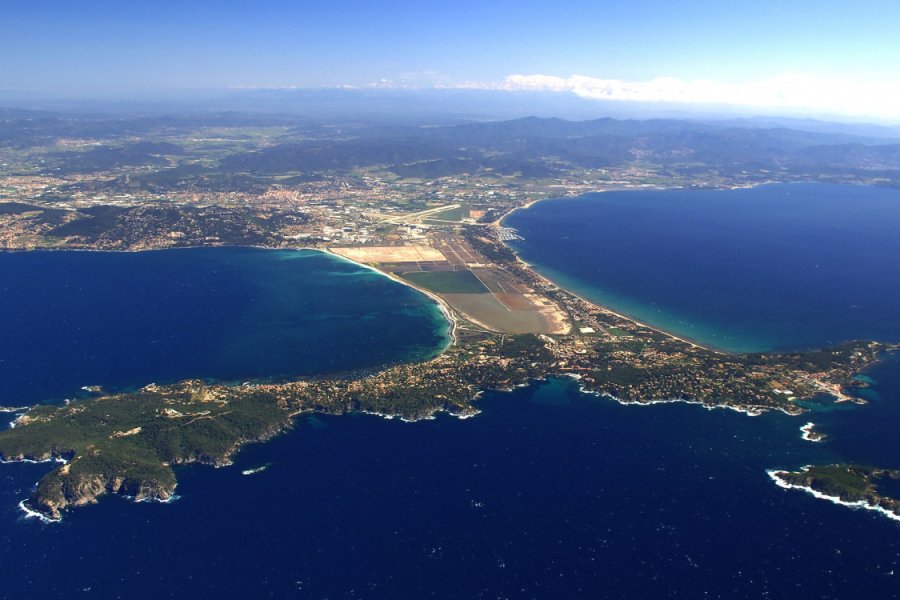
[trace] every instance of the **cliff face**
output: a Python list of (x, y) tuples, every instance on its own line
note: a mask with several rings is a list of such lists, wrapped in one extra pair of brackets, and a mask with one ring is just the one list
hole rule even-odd
[(161, 477), (142, 479), (110, 474), (82, 472), (73, 472), (68, 464), (44, 477), (37, 488), (26, 503), (27, 507), (52, 519), (59, 519), (65, 508), (83, 506), (96, 503), (103, 494), (118, 494), (131, 497), (137, 501), (165, 501), (173, 496), (176, 485), (175, 475), (170, 470)]
[(109, 463), (110, 471), (97, 471), (98, 461), (92, 460), (96, 455), (86, 457), (78, 455), (71, 461), (45, 476), (26, 503), (26, 507), (55, 520), (60, 519), (64, 510), (70, 507), (78, 507), (96, 503), (102, 495), (113, 494), (129, 497), (135, 501), (168, 501), (173, 497), (177, 484), (176, 476), (169, 464), (181, 464), (200, 463), (218, 467), (230, 465), (232, 456), (243, 444), (267, 439), (283, 431), (288, 422), (283, 422), (278, 425), (267, 426), (252, 439), (241, 439), (235, 442), (223, 453), (215, 453), (197, 451), (178, 456), (170, 462), (159, 462), (154, 465), (145, 464)]

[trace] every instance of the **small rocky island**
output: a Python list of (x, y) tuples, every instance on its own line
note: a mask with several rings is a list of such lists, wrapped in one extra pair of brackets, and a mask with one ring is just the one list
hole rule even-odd
[(815, 428), (815, 423), (809, 422), (801, 426), (800, 430), (802, 434), (802, 439), (812, 442), (821, 442), (825, 440), (827, 436), (823, 433)]
[(877, 468), (853, 465), (837, 464), (838, 465), (806, 466), (796, 471), (770, 471), (769, 475), (779, 486), (788, 489), (801, 489), (819, 498), (826, 499), (842, 505), (878, 511), (892, 519), (900, 521), (900, 500), (883, 491), (882, 485), (887, 481), (900, 481), (900, 470)]

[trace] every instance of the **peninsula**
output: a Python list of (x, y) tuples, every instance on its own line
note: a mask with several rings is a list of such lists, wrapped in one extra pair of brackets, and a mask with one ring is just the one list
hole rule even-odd
[(804, 412), (801, 401), (825, 395), (861, 403), (852, 389), (868, 384), (853, 377), (895, 346), (863, 340), (807, 352), (727, 354), (659, 330), (577, 296), (537, 274), (504, 244), (517, 234), (500, 223), (507, 213), (540, 199), (611, 189), (745, 187), (772, 181), (828, 181), (897, 186), (900, 178), (891, 149), (859, 137), (860, 149), (846, 143), (848, 137), (792, 130), (748, 130), (765, 155), (733, 143), (734, 129), (708, 124), (659, 124), (606, 120), (577, 123), (548, 119), (523, 119), (509, 122), (385, 127), (382, 123), (312, 125), (302, 120), (211, 115), (206, 119), (70, 119), (64, 122), (12, 116), (5, 122), (14, 142), (0, 147), (0, 247), (7, 250), (58, 249), (134, 251), (195, 246), (252, 246), (328, 250), (417, 288), (439, 302), (453, 325), (452, 344), (431, 360), (386, 367), (378, 372), (232, 386), (191, 380), (118, 394), (96, 389), (97, 396), (63, 405), (45, 404), (19, 411), (12, 428), (0, 432), (0, 460), (64, 461), (43, 478), (23, 506), (34, 514), (57, 520), (67, 508), (96, 502), (103, 494), (120, 494), (139, 500), (168, 500), (177, 486), (174, 466), (193, 462), (221, 466), (244, 444), (264, 440), (291, 426), (293, 417), (304, 412), (344, 413), (356, 410), (415, 421), (442, 411), (462, 417), (474, 415), (481, 390), (511, 388), (540, 377), (571, 376), (585, 391), (630, 404), (686, 402), (756, 414), (774, 409), (792, 415)]
[[(234, 387), (191, 380), (171, 385), (149, 385), (135, 392), (106, 395), (63, 405), (38, 405), (18, 415), (11, 429), (0, 432), (0, 459), (65, 462), (43, 478), (23, 507), (48, 519), (59, 519), (66, 508), (94, 503), (104, 494), (122, 494), (138, 500), (166, 501), (173, 496), (177, 483), (173, 465), (195, 463), (224, 466), (243, 444), (264, 440), (291, 426), (293, 416), (306, 412), (337, 414), (359, 411), (416, 421), (442, 411), (461, 417), (475, 415), (478, 393), (487, 389), (508, 389), (548, 375), (576, 377), (583, 390), (627, 403), (688, 402), (757, 414), (771, 409), (799, 415), (804, 409), (797, 402), (826, 392), (848, 400), (847, 389), (866, 384), (852, 377), (891, 347), (873, 342), (854, 342), (820, 351), (779, 354), (732, 355), (714, 351), (654, 329), (590, 303), (545, 280), (523, 263), (501, 242), (499, 227), (487, 225), (466, 227), (459, 235), (439, 241), (468, 254), (470, 262), (456, 270), (415, 272), (472, 276), (476, 282), (514, 281), (517, 292), (503, 295), (485, 291), (459, 293), (458, 281), (434, 279), (416, 282), (441, 303), (455, 324), (453, 343), (438, 358), (390, 367), (379, 372), (273, 383), (247, 383)], [(396, 259), (409, 252), (420, 258), (423, 250), (397, 250), (394, 262), (378, 267), (405, 282), (410, 275), (408, 263)], [(515, 314), (498, 321), (486, 297), (516, 305), (526, 316), (517, 322)], [(537, 332), (513, 332), (508, 329), (538, 327)], [(485, 295), (481, 302), (471, 302), (467, 295)]]

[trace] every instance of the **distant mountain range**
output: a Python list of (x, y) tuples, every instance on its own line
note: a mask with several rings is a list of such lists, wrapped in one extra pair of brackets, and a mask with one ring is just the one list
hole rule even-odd
[[(771, 173), (773, 178), (873, 178), (884, 184), (900, 186), (900, 130), (880, 125), (858, 125), (786, 118), (707, 120), (685, 119), (623, 119), (603, 118), (579, 121), (533, 117), (504, 120), (475, 120), (448, 113), (438, 120), (408, 114), (398, 120), (385, 113), (374, 119), (353, 112), (330, 118), (295, 111), (282, 113), (198, 112), (167, 114), (48, 112), (9, 108), (0, 110), (0, 146), (21, 151), (43, 147), (43, 170), (49, 174), (87, 173), (146, 166), (150, 172), (128, 178), (128, 187), (146, 185), (157, 191), (187, 185), (216, 190), (264, 187), (271, 176), (310, 178), (365, 167), (385, 168), (402, 177), (433, 178), (487, 171), (530, 178), (549, 178), (573, 168), (597, 169), (643, 165), (682, 175), (708, 171), (720, 176)], [(187, 147), (192, 135), (203, 129), (270, 128), (265, 137), (223, 142), (220, 148), (206, 145), (202, 158)], [(60, 149), (54, 144), (67, 139), (91, 140), (91, 146)]]

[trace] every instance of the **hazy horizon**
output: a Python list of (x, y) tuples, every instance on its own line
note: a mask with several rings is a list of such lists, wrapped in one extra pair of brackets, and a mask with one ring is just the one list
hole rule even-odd
[(123, 100), (152, 96), (217, 95), (258, 90), (324, 89), (387, 90), (458, 90), (539, 93), (594, 102), (601, 107), (609, 102), (681, 108), (687, 111), (714, 109), (750, 114), (851, 118), (863, 121), (900, 122), (900, 37), (900, 7), (884, 1), (864, 0), (847, 6), (803, 0), (787, 4), (768, 0), (743, 7), (698, 0), (673, 5), (659, 0), (643, 0), (625, 5), (579, 2), (529, 7), (507, 1), (485, 5), (466, 1), (443, 7), (385, 2), (376, 6), (353, 0), (323, 6), (277, 0), (254, 3), (201, 1), (137, 5), (91, 0), (76, 4), (55, 0), (39, 2), (9, 1), (0, 24), (0, 52), (11, 57), (0, 74), (0, 99), (54, 98)]
[(438, 89), (367, 89), (302, 88), (289, 89), (160, 91), (153, 93), (79, 95), (61, 95), (49, 93), (13, 93), (0, 89), (0, 109), (66, 114), (135, 116), (228, 113), (304, 117), (318, 121), (355, 119), (426, 124), (519, 119), (531, 117), (583, 121), (608, 118), (623, 120), (667, 119), (716, 122), (722, 121), (803, 129), (817, 124), (869, 129), (861, 134), (879, 137), (900, 137), (900, 120), (821, 113), (799, 110), (780, 110), (722, 104), (702, 105), (667, 102), (641, 102), (617, 100), (598, 101), (569, 94), (521, 91)]

